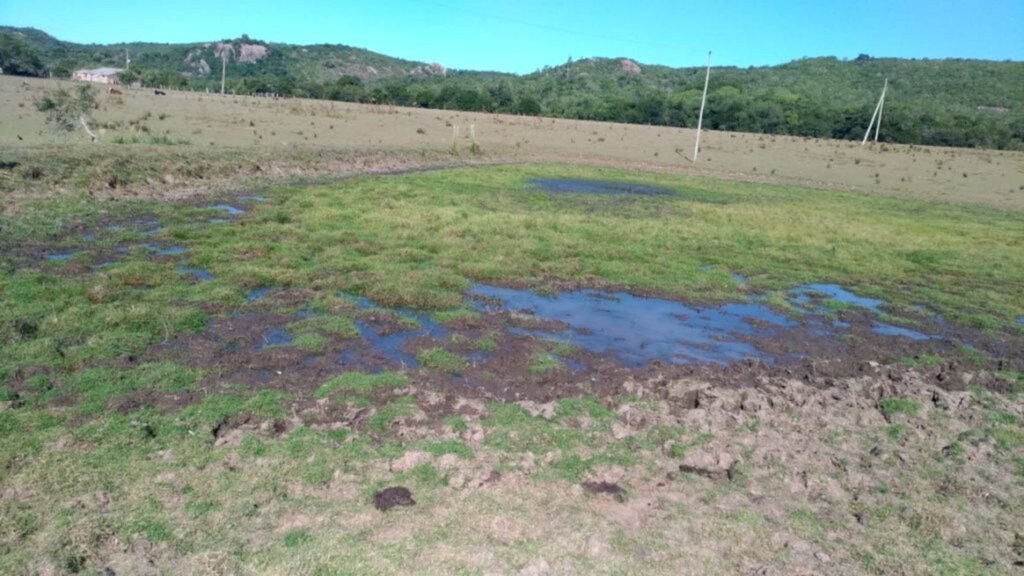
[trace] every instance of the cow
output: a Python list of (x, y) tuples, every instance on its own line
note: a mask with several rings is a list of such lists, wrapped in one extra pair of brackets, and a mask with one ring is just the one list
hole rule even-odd
[(123, 95), (122, 91), (119, 90), (111, 86), (108, 90), (108, 94), (110, 95), (114, 95), (119, 96)]
[(160, 96), (165, 96), (166, 94), (166, 92), (161, 90), (154, 90), (154, 94)]

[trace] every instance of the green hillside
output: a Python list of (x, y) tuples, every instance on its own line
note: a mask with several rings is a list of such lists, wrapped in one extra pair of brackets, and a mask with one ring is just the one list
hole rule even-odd
[[(590, 58), (520, 76), (491, 72), (445, 70), (443, 66), (393, 58), (363, 49), (340, 45), (301, 46), (266, 42), (245, 37), (208, 43), (83, 45), (60, 41), (36, 29), (0, 27), (0, 62), (20, 44), (38, 56), (38, 66), (24, 65), (25, 73), (47, 73), (66, 78), (74, 69), (107, 66), (124, 67), (126, 52), (133, 62), (125, 79), (151, 86), (203, 90), (220, 89), (221, 64), (225, 66), (228, 91), (246, 94), (262, 93), (435, 108), (512, 113), (686, 127), (696, 126), (704, 75), (703, 68), (676, 68), (638, 63), (622, 58)], [(890, 80), (881, 140), (906, 143), (1024, 150), (1024, 63), (1007, 61), (887, 59), (863, 55), (849, 62), (829, 57), (804, 59), (777, 66), (752, 68), (716, 67), (712, 73), (705, 123), (715, 129), (838, 138), (862, 138), (885, 78)], [(20, 61), (32, 60), (21, 51)]]

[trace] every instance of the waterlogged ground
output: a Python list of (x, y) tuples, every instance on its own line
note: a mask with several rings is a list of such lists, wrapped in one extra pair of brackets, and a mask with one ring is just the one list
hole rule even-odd
[(1020, 392), (1024, 367), (1024, 225), (1015, 212), (784, 188), (557, 166), (444, 171), (349, 180), (337, 185), (247, 192), (180, 203), (74, 200), (25, 206), (1, 222), (0, 335), (0, 468), (0, 569), (16, 572), (238, 572), (243, 565), (274, 573), (406, 572), (412, 559), (426, 571), (729, 573), (1007, 571), (1024, 553), (1015, 525), (1024, 497)]

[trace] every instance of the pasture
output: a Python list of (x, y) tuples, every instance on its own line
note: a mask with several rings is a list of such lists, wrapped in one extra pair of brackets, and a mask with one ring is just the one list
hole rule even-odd
[(164, 96), (128, 88), (95, 111), (100, 143), (54, 139), (30, 102), (54, 83), (0, 78), (0, 195), (0, 572), (118, 574), (648, 573), (652, 574), (1013, 573), (1024, 559), (1024, 405), (1024, 154), (877, 145), (709, 132), (695, 166), (689, 130), (172, 92)]

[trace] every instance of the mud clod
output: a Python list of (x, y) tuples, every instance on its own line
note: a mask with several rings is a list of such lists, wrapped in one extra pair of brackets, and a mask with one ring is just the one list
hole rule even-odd
[(384, 512), (396, 506), (412, 506), (416, 504), (409, 489), (400, 486), (386, 488), (374, 494), (374, 505), (376, 509)]
[(591, 481), (582, 483), (583, 490), (591, 494), (608, 494), (620, 502), (623, 502), (625, 498), (625, 491), (622, 487), (615, 483), (604, 481), (597, 482)]

